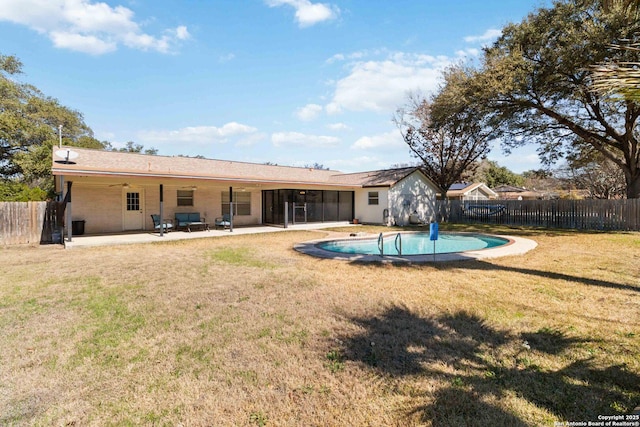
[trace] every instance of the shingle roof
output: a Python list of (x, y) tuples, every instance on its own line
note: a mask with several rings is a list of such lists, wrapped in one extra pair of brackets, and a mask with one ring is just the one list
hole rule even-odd
[(243, 162), (194, 158), (190, 157), (149, 155), (69, 147), (63, 147), (63, 150), (70, 149), (79, 154), (72, 164), (66, 164), (56, 155), (54, 150), (52, 167), (54, 175), (90, 175), (166, 177), (218, 180), (235, 180), (265, 182), (292, 182), (315, 183), (328, 183), (333, 175), (341, 173), (337, 171), (259, 164)]
[(407, 167), (405, 168), (401, 168), (381, 170), (344, 174), (334, 175), (331, 179), (332, 182), (337, 183), (345, 183), (358, 184), (364, 187), (386, 186), (390, 186), (403, 179), (415, 171), (420, 169), (413, 167)]
[(200, 179), (207, 180), (300, 184), (313, 184), (362, 187), (373, 186), (391, 186), (418, 169), (413, 167), (345, 174), (332, 170), (271, 165), (222, 160), (151, 155), (70, 147), (61, 147), (64, 151), (71, 150), (78, 155), (71, 163), (65, 163), (63, 157), (56, 155), (58, 149), (54, 149), (52, 171), (54, 175), (132, 176)]
[(447, 193), (447, 197), (455, 197), (462, 196), (474, 190), (479, 188), (491, 196), (497, 196), (497, 194), (483, 183), (457, 183), (452, 185)]
[(523, 192), (528, 191), (524, 188), (505, 184), (502, 185), (496, 186), (496, 187), (492, 189), (496, 192)]

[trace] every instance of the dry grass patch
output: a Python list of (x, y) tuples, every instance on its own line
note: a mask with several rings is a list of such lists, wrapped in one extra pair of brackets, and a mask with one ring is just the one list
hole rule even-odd
[(539, 247), (525, 256), (438, 265), (363, 265), (312, 258), (293, 251), (293, 243), (319, 238), (318, 232), (287, 232), (140, 245), (66, 250), (51, 247), (3, 249), (0, 270), (0, 330), (4, 344), (0, 349), (0, 424), (17, 425), (509, 425), (551, 425), (555, 421), (596, 420), (597, 415), (627, 413), (640, 403), (640, 327), (640, 233), (597, 233), (491, 228), (490, 232), (521, 235), (537, 240)]

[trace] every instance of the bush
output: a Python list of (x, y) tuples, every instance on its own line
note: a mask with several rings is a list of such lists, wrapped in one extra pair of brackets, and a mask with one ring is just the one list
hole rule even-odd
[(5, 180), (6, 181), (0, 181), (0, 201), (20, 201), (24, 202), (29, 201), (42, 201), (46, 200), (48, 195), (46, 191), (37, 187), (33, 188), (23, 183)]

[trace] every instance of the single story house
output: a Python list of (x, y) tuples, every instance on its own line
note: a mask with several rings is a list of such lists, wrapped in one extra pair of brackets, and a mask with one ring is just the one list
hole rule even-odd
[(473, 201), (494, 200), (498, 198), (498, 194), (492, 190), (484, 183), (456, 183), (451, 186), (447, 192), (447, 198), (451, 200)]
[(73, 221), (84, 221), (84, 231), (93, 234), (139, 230), (148, 231), (155, 230), (151, 216), (159, 214), (161, 205), (164, 218), (171, 219), (178, 213), (197, 212), (209, 223), (229, 212), (233, 205), (233, 224), (238, 226), (265, 224), (282, 225), (305, 222), (358, 221), (365, 223), (406, 225), (413, 214), (426, 223), (435, 217), (435, 200), (439, 189), (420, 169), (415, 167), (347, 174), (331, 170), (282, 166), (176, 156), (162, 156), (88, 149), (73, 147), (61, 147), (53, 149), (52, 168), (58, 192), (66, 197)]

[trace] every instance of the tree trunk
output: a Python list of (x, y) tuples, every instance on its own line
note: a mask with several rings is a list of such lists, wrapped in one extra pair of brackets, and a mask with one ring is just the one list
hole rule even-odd
[(640, 169), (636, 169), (636, 173), (632, 175), (632, 174), (625, 171), (626, 186), (627, 188), (626, 194), (628, 199), (640, 198)]

